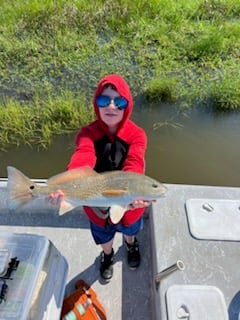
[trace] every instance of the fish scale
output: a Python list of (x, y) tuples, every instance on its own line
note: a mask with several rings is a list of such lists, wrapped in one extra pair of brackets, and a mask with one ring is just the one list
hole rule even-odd
[[(91, 176), (80, 180), (76, 182), (70, 182), (66, 184), (61, 184), (57, 185), (53, 188), (52, 184), (47, 192), (49, 193), (57, 189), (61, 189), (67, 196), (77, 197), (82, 200), (92, 199), (94, 196), (103, 196), (108, 197), (107, 196), (111, 197), (117, 194), (113, 191), (119, 190), (127, 192), (128, 190), (128, 181), (118, 176), (118, 177), (114, 182), (113, 177), (105, 177), (99, 181), (93, 176)], [(107, 191), (108, 195), (103, 193)], [(44, 189), (44, 194), (46, 191)], [(113, 192), (111, 195), (111, 190)], [(118, 174), (119, 176), (119, 171)], [(94, 189), (93, 187), (94, 184)]]
[[(114, 190), (119, 189), (119, 187), (112, 184), (110, 179), (99, 179), (95, 177), (90, 177), (88, 178), (84, 178), (77, 182), (71, 182), (67, 184), (59, 185), (55, 186), (55, 189), (51, 184), (50, 188), (47, 193), (51, 193), (49, 192), (57, 189), (61, 189), (67, 196), (76, 197), (81, 198), (79, 199), (85, 200), (96, 196), (103, 195), (103, 192), (107, 190)], [(43, 191), (46, 192), (46, 190)]]
[[(58, 185), (58, 189), (62, 190), (67, 196), (76, 197), (83, 200), (96, 196), (102, 191), (103, 187), (101, 183), (96, 183), (95, 187), (93, 189), (91, 179), (87, 178), (88, 179), (84, 179), (84, 181), (78, 182), (79, 183), (74, 182), (66, 184), (60, 184)], [(56, 190), (56, 187), (53, 189)]]

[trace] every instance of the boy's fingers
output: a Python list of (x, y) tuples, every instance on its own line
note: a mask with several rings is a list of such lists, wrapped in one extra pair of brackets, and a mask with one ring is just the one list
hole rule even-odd
[(59, 190), (55, 191), (57, 192), (53, 192), (49, 194), (47, 199), (47, 203), (51, 205), (59, 205), (62, 201), (64, 197), (64, 195), (63, 191)]
[(153, 201), (145, 201), (141, 200), (137, 200), (135, 201), (131, 204), (128, 207), (129, 210), (132, 210), (138, 208), (143, 208), (148, 207), (151, 203)]

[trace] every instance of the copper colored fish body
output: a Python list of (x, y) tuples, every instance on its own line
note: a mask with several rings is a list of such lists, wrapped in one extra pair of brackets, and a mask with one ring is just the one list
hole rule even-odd
[[(49, 193), (59, 190), (63, 191), (65, 195), (66, 201), (73, 204), (72, 209), (77, 206), (109, 207), (114, 206), (115, 210), (121, 208), (121, 215), (127, 210), (127, 206), (135, 200), (146, 200), (150, 201), (155, 200), (161, 197), (166, 193), (167, 189), (163, 184), (145, 175), (132, 172), (117, 171), (113, 171), (99, 174), (89, 167), (83, 167), (61, 173), (48, 179), (45, 184), (37, 184), (26, 176), (20, 171), (13, 167), (8, 167), (8, 184), (7, 182), (9, 208), (15, 208), (29, 201), (33, 198), (40, 197), (48, 197)], [(59, 208), (62, 214), (70, 210), (70, 209)]]

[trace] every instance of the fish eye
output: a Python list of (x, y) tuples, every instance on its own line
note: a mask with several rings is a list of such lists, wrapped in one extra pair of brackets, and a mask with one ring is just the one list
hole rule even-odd
[(158, 184), (153, 183), (152, 186), (154, 188), (158, 188)]
[(34, 185), (31, 185), (29, 188), (32, 190), (35, 188)]

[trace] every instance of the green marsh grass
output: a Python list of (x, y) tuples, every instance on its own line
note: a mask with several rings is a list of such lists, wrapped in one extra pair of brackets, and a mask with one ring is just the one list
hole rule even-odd
[(8, 143), (18, 145), (23, 143), (47, 147), (51, 142), (54, 135), (77, 129), (94, 118), (91, 101), (94, 89), (99, 79), (107, 73), (116, 72), (121, 73), (130, 84), (134, 95), (144, 95), (149, 102), (160, 101), (178, 104), (180, 108), (189, 108), (211, 101), (209, 107), (226, 111), (239, 110), (240, 106), (239, 86), (240, 60), (239, 50), (240, 44), (240, 0), (141, 0), (137, 1), (123, 0), (96, 1), (78, 0), (69, 1), (61, 0), (6, 0), (1, 2), (0, 19), (0, 118), (1, 127), (0, 140), (1, 148), (7, 148)]
[(91, 104), (85, 100), (85, 98), (81, 96), (73, 96), (72, 92), (65, 91), (62, 95), (45, 97), (45, 98), (37, 96), (34, 99), (30, 104), (19, 102), (14, 99), (6, 99), (0, 106), (0, 124), (1, 128), (0, 137), (0, 149), (5, 150), (10, 145), (16, 145), (25, 144), (29, 146), (48, 147), (51, 143), (54, 135), (70, 132), (74, 128), (78, 128), (91, 121), (94, 117), (93, 110)]
[(215, 110), (223, 111), (234, 110), (235, 110), (239, 109), (240, 91), (240, 80), (239, 75), (234, 77), (233, 75), (232, 77), (227, 75), (226, 77), (213, 83), (211, 87), (211, 91), (210, 102)]
[(172, 77), (166, 78), (164, 78), (160, 76), (159, 78), (155, 78), (146, 83), (146, 89), (143, 90), (143, 92), (146, 97), (147, 101), (151, 102), (150, 103), (154, 102), (155, 103), (157, 101), (167, 103), (175, 103), (177, 99), (177, 90), (178, 80)]

